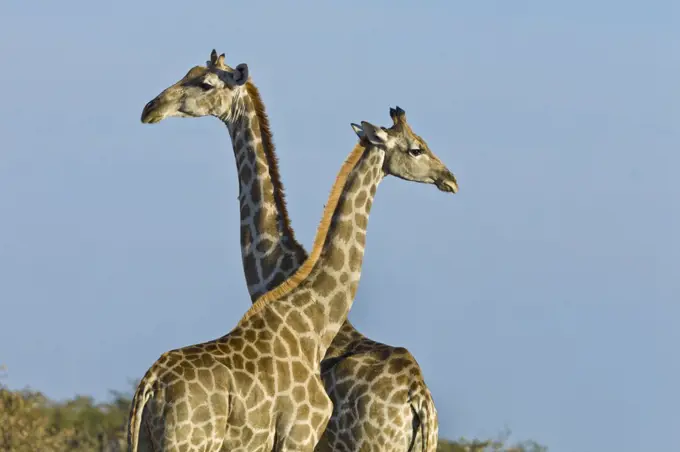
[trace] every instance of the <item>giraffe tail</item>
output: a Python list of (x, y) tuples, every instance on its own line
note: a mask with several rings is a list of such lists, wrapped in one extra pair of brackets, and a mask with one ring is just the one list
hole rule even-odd
[(146, 374), (140, 382), (135, 392), (132, 402), (128, 425), (127, 443), (129, 452), (137, 452), (138, 450), (140, 433), (142, 424), (144, 408), (149, 399), (153, 396), (152, 386), (156, 378), (150, 374)]
[(414, 432), (416, 441), (420, 440), (420, 444), (414, 444), (412, 449), (424, 452), (436, 452), (438, 445), (438, 415), (431, 395), (426, 388), (426, 393), (422, 395), (420, 402), (414, 409), (415, 413), (419, 419), (418, 431)]

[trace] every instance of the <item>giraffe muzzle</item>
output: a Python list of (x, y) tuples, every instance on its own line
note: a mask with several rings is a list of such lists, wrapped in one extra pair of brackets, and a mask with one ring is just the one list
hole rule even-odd
[(158, 103), (157, 99), (153, 99), (145, 105), (141, 117), (141, 122), (145, 124), (151, 124), (159, 122), (162, 118), (162, 116), (158, 114), (157, 109)]
[(446, 171), (444, 175), (436, 180), (435, 183), (436, 187), (441, 191), (455, 194), (458, 192), (458, 184), (455, 176), (450, 171)]

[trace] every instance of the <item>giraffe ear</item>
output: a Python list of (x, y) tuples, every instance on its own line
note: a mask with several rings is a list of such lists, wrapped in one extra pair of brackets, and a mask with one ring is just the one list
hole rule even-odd
[(357, 135), (360, 139), (364, 137), (364, 133), (362, 128), (360, 125), (353, 123), (351, 123), (351, 126), (353, 130)]
[(234, 68), (232, 75), (234, 82), (238, 85), (244, 85), (247, 81), (249, 76), (249, 72), (248, 65), (244, 63), (241, 63)]
[(365, 121), (361, 121), (361, 129), (363, 134), (368, 140), (370, 142), (375, 145), (384, 145), (388, 140), (388, 135), (386, 131), (381, 128), (374, 125)]

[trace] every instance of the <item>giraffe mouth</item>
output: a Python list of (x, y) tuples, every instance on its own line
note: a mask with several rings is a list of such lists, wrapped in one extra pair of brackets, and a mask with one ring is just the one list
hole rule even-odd
[(142, 119), (142, 123), (149, 124), (154, 124), (159, 122), (163, 119), (162, 118), (160, 115), (152, 115), (154, 116), (150, 116), (144, 117)]
[(441, 191), (456, 194), (458, 191), (458, 183), (454, 180), (449, 180), (439, 179), (435, 181), (436, 187)]

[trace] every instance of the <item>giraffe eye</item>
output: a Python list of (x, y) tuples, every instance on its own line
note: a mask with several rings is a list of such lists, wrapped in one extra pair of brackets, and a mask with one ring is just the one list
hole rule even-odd
[(205, 82), (201, 82), (200, 84), (199, 82), (199, 87), (205, 91), (207, 91), (213, 88), (213, 85), (210, 84)]
[(415, 157), (421, 155), (424, 151), (421, 149), (417, 148), (413, 148), (408, 151), (409, 154)]

